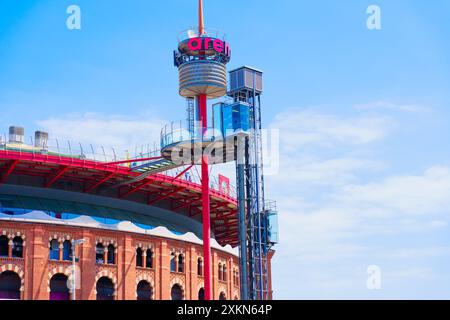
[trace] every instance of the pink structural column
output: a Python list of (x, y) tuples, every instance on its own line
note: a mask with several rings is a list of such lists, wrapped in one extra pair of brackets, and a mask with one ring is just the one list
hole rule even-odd
[[(201, 162), (202, 182), (202, 212), (203, 234), (203, 246), (204, 268), (205, 299), (206, 300), (211, 300), (212, 296), (211, 287), (212, 283), (211, 278), (211, 258), (210, 235), (210, 208), (209, 185), (209, 174), (208, 155), (203, 153)], [(202, 94), (198, 96), (200, 118), (202, 125), (202, 134), (205, 135), (207, 128), (207, 95)]]

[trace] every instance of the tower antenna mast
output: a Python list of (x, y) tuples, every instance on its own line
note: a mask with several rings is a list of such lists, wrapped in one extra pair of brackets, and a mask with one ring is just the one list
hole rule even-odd
[(202, 36), (205, 32), (204, 23), (203, 6), (203, 1), (201, 0), (199, 0), (199, 9), (198, 7), (199, 15), (199, 25), (198, 23), (199, 31), (199, 36)]

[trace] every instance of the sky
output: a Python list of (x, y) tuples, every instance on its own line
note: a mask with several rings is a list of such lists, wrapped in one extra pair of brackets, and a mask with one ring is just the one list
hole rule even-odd
[[(279, 143), (274, 147), (280, 161), (266, 178), (266, 196), (278, 202), (280, 238), (272, 264), (274, 295), (275, 299), (450, 299), (450, 123), (450, 22), (448, 18), (450, 3), (446, 0), (351, 0), (345, 1), (323, 0), (308, 1), (288, 0), (229, 0), (225, 2), (204, 0), (206, 26), (224, 31), (232, 48), (232, 58), (229, 69), (248, 64), (264, 71), (263, 126), (279, 133)], [(6, 133), (10, 124), (22, 125), (30, 137), (36, 129), (48, 130), (53, 138), (122, 149), (158, 142), (161, 127), (168, 122), (185, 119), (185, 102), (178, 94), (178, 76), (172, 56), (180, 32), (196, 24), (196, 0), (95, 0), (1, 0), (0, 8), (0, 133)], [(81, 30), (68, 30), (66, 8), (74, 3), (81, 8)], [(368, 30), (366, 9), (372, 4), (380, 8), (381, 30)], [(380, 281), (373, 287), (373, 269)], [(231, 175), (232, 167), (222, 168)]]

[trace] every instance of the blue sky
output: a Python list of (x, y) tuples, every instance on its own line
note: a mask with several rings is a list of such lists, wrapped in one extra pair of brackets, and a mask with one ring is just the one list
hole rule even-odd
[[(206, 25), (225, 31), (233, 50), (230, 68), (248, 64), (264, 70), (264, 125), (280, 131), (280, 170), (267, 178), (268, 196), (277, 200), (280, 213), (281, 242), (273, 262), (273, 279), (276, 298), (298, 299), (321, 298), (450, 298), (450, 151), (448, 138), (450, 134), (450, 41), (449, 2), (445, 0), (348, 1), (234, 0), (223, 2), (205, 0)], [(54, 137), (123, 148), (158, 141), (158, 132), (165, 122), (185, 118), (185, 102), (177, 94), (177, 71), (171, 63), (179, 32), (196, 23), (196, 1), (88, 0), (2, 0), (0, 4), (0, 132), (6, 132), (10, 124), (23, 125), (29, 135), (36, 129), (46, 129)], [(79, 5), (82, 13), (82, 30), (69, 31), (66, 27), (66, 8), (73, 3)], [(366, 28), (366, 8), (373, 3), (381, 8), (382, 30), (371, 31)], [(382, 276), (382, 290), (368, 290), (366, 268), (371, 265), (380, 266)]]

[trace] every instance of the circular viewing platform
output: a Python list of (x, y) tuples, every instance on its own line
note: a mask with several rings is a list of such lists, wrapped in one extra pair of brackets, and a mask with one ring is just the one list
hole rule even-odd
[(164, 127), (161, 132), (161, 155), (165, 158), (178, 164), (200, 164), (204, 155), (208, 156), (209, 164), (219, 164), (229, 162), (236, 160), (236, 155), (235, 140), (234, 136), (224, 138), (220, 130), (212, 128), (196, 128), (192, 131), (187, 130), (179, 123), (173, 123)]

